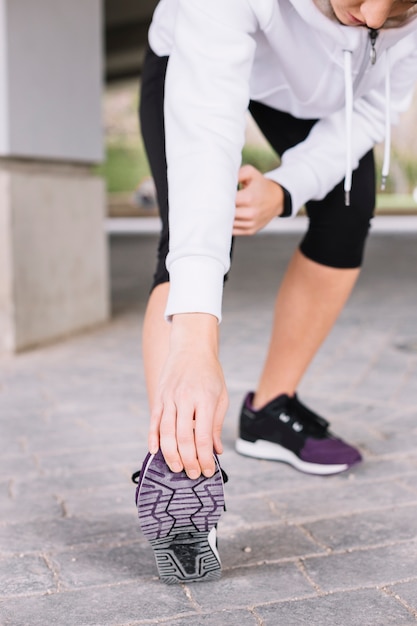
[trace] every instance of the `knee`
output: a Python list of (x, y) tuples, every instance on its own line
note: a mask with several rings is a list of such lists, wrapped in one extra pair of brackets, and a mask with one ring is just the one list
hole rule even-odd
[(360, 267), (362, 264), (365, 246), (370, 226), (370, 218), (366, 218), (351, 224), (341, 223), (337, 225), (337, 228), (328, 228), (321, 226), (310, 225), (309, 229), (300, 245), (301, 252), (308, 258), (316, 262), (326, 266), (344, 269)]

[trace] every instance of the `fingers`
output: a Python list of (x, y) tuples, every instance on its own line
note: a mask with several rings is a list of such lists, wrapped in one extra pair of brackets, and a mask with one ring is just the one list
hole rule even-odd
[(258, 229), (257, 214), (256, 210), (252, 207), (247, 207), (245, 208), (237, 208), (235, 213), (235, 217), (233, 225), (233, 235), (250, 235), (256, 233)]
[(175, 405), (164, 406), (162, 411), (156, 410), (152, 413), (149, 437), (149, 448), (151, 453), (156, 453), (159, 444), (167, 464), (173, 472), (179, 472), (184, 469), (191, 479), (197, 479), (201, 473), (207, 476), (212, 476), (215, 471), (215, 464), (213, 456), (213, 449), (220, 455), (223, 449), (221, 441), (221, 430), (228, 403), (227, 395), (224, 391), (216, 405), (215, 398), (207, 400), (197, 409), (183, 402), (180, 412)]
[(236, 195), (236, 202), (235, 217), (233, 227), (233, 235), (250, 235), (254, 234), (263, 228), (275, 217), (282, 214), (283, 209), (284, 197), (282, 187), (278, 184), (266, 178), (259, 172), (253, 168), (248, 172), (245, 170), (242, 174), (242, 180), (245, 180), (244, 188), (238, 191)]
[(171, 403), (172, 404), (165, 403), (163, 409), (159, 427), (160, 441), (161, 450), (167, 464), (173, 472), (179, 472), (184, 468), (178, 450), (176, 436), (176, 428), (177, 414), (175, 404)]
[(213, 421), (213, 439), (214, 449), (217, 454), (222, 454), (223, 450), (223, 446), (221, 440), (221, 436), (223, 423), (229, 404), (228, 395), (225, 389), (224, 392), (221, 396), (216, 408)]
[(160, 424), (163, 406), (159, 403), (157, 403), (152, 411), (149, 429), (148, 436), (148, 449), (151, 454), (156, 454), (160, 446), (159, 431)]
[(236, 208), (240, 208), (250, 206), (251, 204), (252, 198), (252, 194), (250, 190), (250, 187), (245, 187), (245, 188), (238, 191), (237, 190), (235, 204)]
[(220, 439), (221, 423), (216, 426), (217, 430), (214, 439), (213, 426), (213, 410), (209, 403), (205, 403), (205, 408), (195, 411), (193, 406), (182, 403), (180, 410), (173, 404), (164, 407), (160, 420), (156, 415), (152, 416), (149, 438), (149, 442), (153, 442), (154, 446), (151, 452), (155, 454), (155, 442), (159, 440), (161, 450), (167, 464), (174, 473), (184, 470), (191, 479), (197, 479), (202, 472), (206, 477), (214, 474), (215, 468), (213, 456), (213, 449), (221, 447)]
[(250, 206), (253, 202), (252, 183), (257, 179), (263, 175), (251, 165), (245, 165), (240, 168), (238, 177), (239, 189), (236, 194), (236, 199), (235, 203), (236, 207), (245, 207)]
[(243, 165), (240, 169), (238, 175), (238, 183), (241, 185), (245, 186), (255, 175), (261, 172), (251, 165)]
[(213, 455), (214, 444), (213, 439), (213, 412), (211, 408), (207, 406), (200, 410), (198, 415), (196, 415), (195, 440), (195, 445), (198, 457), (199, 467), (202, 473), (206, 476), (212, 476), (215, 471), (215, 467)]
[(213, 450), (219, 454), (224, 450), (221, 441), (221, 435), (222, 427), (228, 404), (228, 396), (225, 388), (218, 398), (212, 397), (212, 405), (206, 402), (196, 415), (195, 428), (195, 443), (201, 472), (206, 476), (212, 476), (216, 469), (216, 467), (213, 455)]
[(211, 315), (195, 314), (179, 315), (175, 316), (172, 324), (169, 354), (161, 373), (154, 406), (152, 410), (149, 438), (149, 445), (152, 451), (159, 446), (170, 469), (176, 473), (184, 469), (190, 478), (198, 478), (202, 471), (207, 476), (214, 474), (213, 449), (221, 450), (220, 432), (227, 404), (224, 399), (226, 395), (226, 391), (222, 369), (218, 359), (218, 334), (217, 319)]
[(182, 403), (181, 408), (177, 410), (177, 419), (176, 438), (179, 456), (182, 464), (187, 474), (191, 479), (195, 479), (199, 477), (202, 469), (197, 458), (197, 453), (194, 429), (195, 422), (194, 418), (195, 414), (194, 406), (186, 403)]
[(261, 180), (263, 176), (259, 170), (250, 165), (245, 165), (240, 168), (238, 176), (238, 189), (236, 199), (237, 200), (236, 205), (240, 204), (244, 205), (247, 201), (248, 192), (252, 184), (257, 181)]

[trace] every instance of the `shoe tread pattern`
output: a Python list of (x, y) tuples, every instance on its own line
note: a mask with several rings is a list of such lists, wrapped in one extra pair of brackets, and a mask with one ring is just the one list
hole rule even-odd
[(208, 540), (208, 534), (218, 521), (224, 509), (224, 498), (223, 483), (220, 469), (216, 462), (216, 471), (213, 477), (207, 478), (203, 476), (196, 480), (189, 479), (184, 472), (174, 474), (168, 469), (160, 452), (152, 458), (144, 473), (138, 499), (138, 515), (142, 531), (153, 547), (160, 577), (166, 583), (190, 582), (215, 579), (220, 577), (220, 563)]

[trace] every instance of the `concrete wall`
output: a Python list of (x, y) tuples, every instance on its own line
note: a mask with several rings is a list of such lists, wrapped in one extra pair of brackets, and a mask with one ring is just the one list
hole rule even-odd
[(0, 155), (5, 154), (8, 148), (9, 142), (8, 117), (8, 106), (7, 87), (8, 83), (7, 68), (7, 33), (6, 6), (4, 0), (0, 0), (0, 95), (0, 109)]
[(81, 167), (71, 167), (52, 164), (0, 163), (0, 352), (12, 353), (63, 337), (107, 320), (109, 312), (107, 241), (104, 232), (105, 189), (102, 179), (92, 176)]
[(103, 72), (101, 0), (0, 0), (0, 156), (27, 158), (55, 159), (67, 161), (94, 162), (101, 160), (103, 153), (101, 111), (101, 99)]
[(102, 102), (103, 62), (102, 0), (0, 0), (0, 352), (12, 353), (83, 330), (107, 319), (109, 315), (107, 240), (103, 225), (106, 202), (103, 181), (92, 174), (91, 165), (101, 160), (103, 155)]

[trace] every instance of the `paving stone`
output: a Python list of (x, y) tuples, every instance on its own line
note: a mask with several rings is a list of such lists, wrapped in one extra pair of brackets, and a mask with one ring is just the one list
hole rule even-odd
[(104, 546), (100, 548), (85, 548), (56, 554), (50, 558), (59, 573), (59, 579), (63, 589), (70, 589), (81, 588), (96, 585), (112, 584), (114, 581), (121, 582), (133, 580), (139, 578), (157, 576), (157, 571), (153, 551), (147, 540), (110, 547)]
[[(83, 424), (79, 416), (75, 414), (73, 417), (56, 419), (55, 415), (46, 422), (41, 417), (37, 420), (31, 419), (30, 436), (26, 438), (25, 434), (28, 430), (28, 419), (24, 417), (13, 419), (13, 427), (9, 429), (7, 435), (2, 439), (9, 449), (12, 444), (17, 449), (21, 440), (25, 438), (27, 453), (38, 455), (49, 454), (58, 454), (62, 451), (70, 451), (78, 449), (94, 448), (101, 445), (106, 446), (123, 446), (131, 441), (140, 439), (139, 431), (132, 418), (130, 424), (123, 429), (115, 427), (110, 429), (102, 426), (101, 429), (93, 429), (86, 420)], [(114, 419), (117, 424), (117, 413), (115, 412)]]
[(214, 611), (209, 614), (196, 614), (190, 617), (169, 620), (172, 626), (255, 626), (259, 626), (259, 623), (255, 616), (250, 612), (246, 610), (235, 610), (231, 611), (225, 610), (220, 611)]
[(380, 400), (380, 399), (374, 396), (370, 395), (373, 401), (368, 400), (364, 401), (362, 410), (359, 406), (357, 411), (352, 412), (350, 418), (354, 421), (363, 421), (368, 425), (375, 427), (382, 425), (386, 422), (393, 421), (399, 422), (406, 416), (415, 414), (416, 407), (403, 402), (399, 402), (395, 400), (389, 402)]
[(37, 455), (40, 471), (48, 473), (53, 472), (82, 471), (101, 468), (109, 470), (112, 465), (124, 465), (129, 462), (135, 468), (138, 464), (138, 459), (142, 460), (141, 448), (144, 447), (138, 443), (130, 442), (124, 445), (114, 446), (100, 446), (93, 448), (86, 447), (82, 450), (80, 449), (71, 451), (63, 450), (60, 453), (48, 454), (44, 452)]
[(257, 604), (310, 595), (315, 592), (313, 588), (293, 563), (284, 563), (271, 565), (265, 564), (254, 567), (225, 570), (220, 581), (211, 584), (210, 594), (204, 585), (189, 586), (193, 599), (205, 610), (230, 609), (234, 607), (251, 607)]
[(73, 547), (78, 549), (112, 545), (123, 542), (142, 541), (139, 531), (135, 510), (128, 514), (110, 511), (103, 519), (69, 518), (56, 518), (44, 519), (28, 518), (23, 522), (14, 524), (0, 525), (0, 554), (8, 554), (34, 552), (56, 552), (65, 551)]
[(62, 509), (58, 500), (52, 494), (46, 494), (41, 497), (15, 498), (11, 498), (8, 494), (3, 491), (0, 495), (1, 521), (2, 524), (9, 523), (24, 522), (28, 522), (38, 518), (58, 518), (62, 516)]
[(105, 626), (153, 619), (157, 617), (161, 619), (171, 616), (194, 614), (195, 610), (180, 586), (165, 586), (158, 580), (148, 580), (140, 579), (140, 581), (126, 584), (115, 584), (111, 586), (91, 588), (79, 591), (57, 593), (35, 597), (23, 597), (3, 601), (1, 606), (3, 626), (45, 626), (45, 624), (59, 624), (59, 626)]
[(401, 581), (411, 577), (415, 577), (417, 570), (417, 541), (411, 541), (397, 545), (359, 550), (346, 553), (329, 555), (325, 557), (305, 558), (305, 566), (310, 576), (322, 590), (329, 591), (373, 585), (386, 585)]
[(356, 547), (368, 547), (384, 543), (388, 537), (393, 538), (397, 541), (412, 540), (417, 537), (416, 521), (417, 517), (417, 500), (415, 505), (403, 506), (391, 509), (380, 510), (376, 512), (362, 512), (354, 515), (319, 521), (314, 523), (304, 525), (313, 537), (334, 550), (344, 550)]
[[(37, 384), (32, 380), (33, 372), (27, 374), (27, 376), (21, 372), (13, 372), (11, 380), (6, 383), (0, 391), (0, 425), (10, 424), (10, 420), (26, 415), (40, 416), (48, 405), (48, 403), (42, 395), (41, 390)], [(26, 390), (22, 394), (22, 388)]]
[[(406, 384), (409, 371), (409, 360), (405, 354), (393, 349), (389, 345), (381, 354), (378, 360), (368, 371), (356, 388), (358, 395), (364, 394), (369, 396), (379, 396), (379, 400), (391, 401)], [(415, 394), (413, 402), (417, 402), (417, 394)]]
[[(12, 558), (0, 558), (0, 598), (22, 594), (39, 593), (44, 593), (48, 591), (53, 591), (57, 588), (53, 573), (43, 558), (23, 555)], [(1, 619), (1, 604), (0, 606), (0, 621)]]
[(91, 489), (89, 493), (84, 492), (68, 491), (65, 496), (65, 504), (68, 515), (78, 517), (83, 516), (93, 518), (102, 517), (106, 515), (110, 508), (119, 512), (124, 512), (135, 511), (134, 495), (135, 491), (135, 486), (131, 483), (127, 482), (123, 489), (116, 485), (105, 485), (101, 488)]
[[(386, 347), (387, 339), (386, 333), (378, 332), (369, 328), (365, 331), (357, 335), (353, 341), (343, 345), (343, 354), (337, 354), (337, 360), (330, 360), (326, 366), (321, 367), (320, 373), (321, 382), (327, 384), (327, 391), (331, 390), (332, 394), (344, 397), (353, 395), (360, 398), (361, 396), (358, 390), (361, 389), (361, 385), (374, 361), (377, 354)], [(343, 363), (343, 367), (335, 367), (339, 363)], [(331, 342), (332, 337), (328, 338)], [(314, 375), (314, 369), (311, 374)]]
[(368, 444), (370, 451), (374, 454), (380, 454), (399, 453), (404, 456), (409, 456), (416, 457), (417, 431), (417, 409), (415, 413), (407, 414), (389, 421), (385, 419), (378, 427), (379, 438), (374, 440)]
[(16, 454), (8, 454), (0, 455), (0, 475), (3, 480), (9, 480), (14, 479), (18, 476), (22, 478), (32, 475), (38, 471), (36, 460), (33, 455), (28, 454), (25, 452), (21, 451)]
[(277, 494), (269, 494), (268, 499), (285, 513), (285, 519), (292, 521), (301, 521), (305, 519), (314, 518), (318, 519), (351, 513), (365, 511), (392, 506), (414, 500), (407, 489), (394, 481), (369, 483), (365, 482), (361, 483), (353, 481), (346, 482), (343, 486), (338, 482), (323, 481), (321, 489), (317, 490), (300, 490), (296, 492), (284, 492)]
[(400, 477), (399, 483), (403, 486), (404, 486), (408, 487), (412, 495), (411, 494), (411, 499), (413, 499), (413, 495), (416, 494), (417, 496), (417, 475), (415, 472), (414, 475), (408, 476), (404, 476)]
[[(300, 236), (285, 234), (238, 240), (232, 272), (226, 288), (222, 337), (222, 358), (230, 392), (230, 408), (225, 420), (223, 466), (231, 477), (226, 489), (228, 510), (219, 523), (219, 546), (225, 572), (220, 583), (167, 587), (157, 580), (153, 552), (139, 531), (129, 476), (138, 467), (146, 451), (148, 411), (140, 357), (140, 331), (152, 270), (151, 264), (137, 261), (154, 255), (155, 237), (143, 236), (112, 240), (113, 307), (116, 314), (110, 325), (12, 359), (0, 360), (0, 439), (8, 449), (0, 458), (0, 562), (25, 597), (2, 599), (0, 623), (12, 626), (55, 623), (61, 626), (130, 626), (144, 622), (196, 626), (261, 624), (247, 606), (254, 604), (265, 625), (274, 624), (366, 626), (416, 623), (415, 580), (417, 561), (414, 534), (417, 503), (415, 437), (417, 355), (398, 350), (397, 344), (414, 335), (417, 292), (414, 288), (417, 235), (377, 237), (369, 242), (367, 263), (343, 314), (309, 370), (299, 390), (302, 399), (329, 419), (336, 433), (363, 446), (366, 462), (348, 473), (328, 478), (302, 475), (286, 465), (244, 458), (234, 452), (240, 406), (245, 393), (256, 385), (267, 345), (276, 287)], [(319, 596), (312, 582), (325, 590), (341, 589), (332, 595)], [(371, 587), (388, 584), (386, 593)], [(49, 594), (58, 584), (61, 592)], [(306, 575), (298, 567), (302, 559)], [(336, 553), (325, 551), (328, 544)]]
[(275, 523), (280, 524), (281, 518), (278, 512), (272, 508), (265, 497), (258, 497), (254, 495), (249, 506), (247, 498), (227, 498), (226, 503), (227, 509), (220, 519), (219, 526), (223, 535), (229, 535), (249, 527), (253, 529)]
[[(408, 376), (407, 380), (404, 384), (398, 391), (395, 397), (396, 401), (402, 405), (407, 406), (413, 406), (416, 411), (417, 405), (417, 394), (415, 382), (416, 378), (416, 368), (414, 367), (412, 374)], [(415, 335), (414, 340), (415, 342)]]
[(347, 480), (355, 483), (359, 481), (381, 482), (385, 480), (394, 481), (406, 479), (415, 475), (417, 467), (413, 462), (413, 458), (389, 458), (385, 459), (375, 458), (370, 458), (366, 456), (363, 463), (357, 466), (352, 472), (340, 475), (337, 479), (341, 481)]
[(67, 493), (80, 492), (87, 492), (94, 493), (94, 490), (106, 487), (118, 488), (122, 491), (127, 491), (131, 494), (133, 485), (130, 480), (131, 470), (134, 469), (127, 466), (113, 466), (111, 472), (104, 469), (88, 469), (84, 471), (72, 471), (61, 469), (61, 471), (47, 474), (37, 475), (30, 474), (26, 476), (18, 475), (13, 481), (13, 493), (15, 498), (43, 497), (47, 494), (59, 495), (64, 500)]
[(323, 548), (311, 540), (296, 527), (282, 524), (276, 524), (252, 529), (242, 529), (223, 537), (221, 530), (219, 528), (219, 545), (221, 550), (223, 564), (227, 567), (237, 566), (279, 560), (309, 554), (324, 552)]
[(411, 608), (414, 612), (416, 620), (417, 622), (417, 576), (413, 581), (397, 584), (389, 587), (389, 589), (395, 596), (402, 600), (406, 602), (407, 606)]
[(256, 607), (256, 614), (260, 616), (263, 626), (275, 626), (280, 623), (286, 626), (334, 626), (338, 624), (345, 626), (403, 626), (410, 626), (416, 623), (412, 615), (395, 600), (373, 589), (342, 593), (336, 593), (327, 596), (280, 603), (265, 607)]

